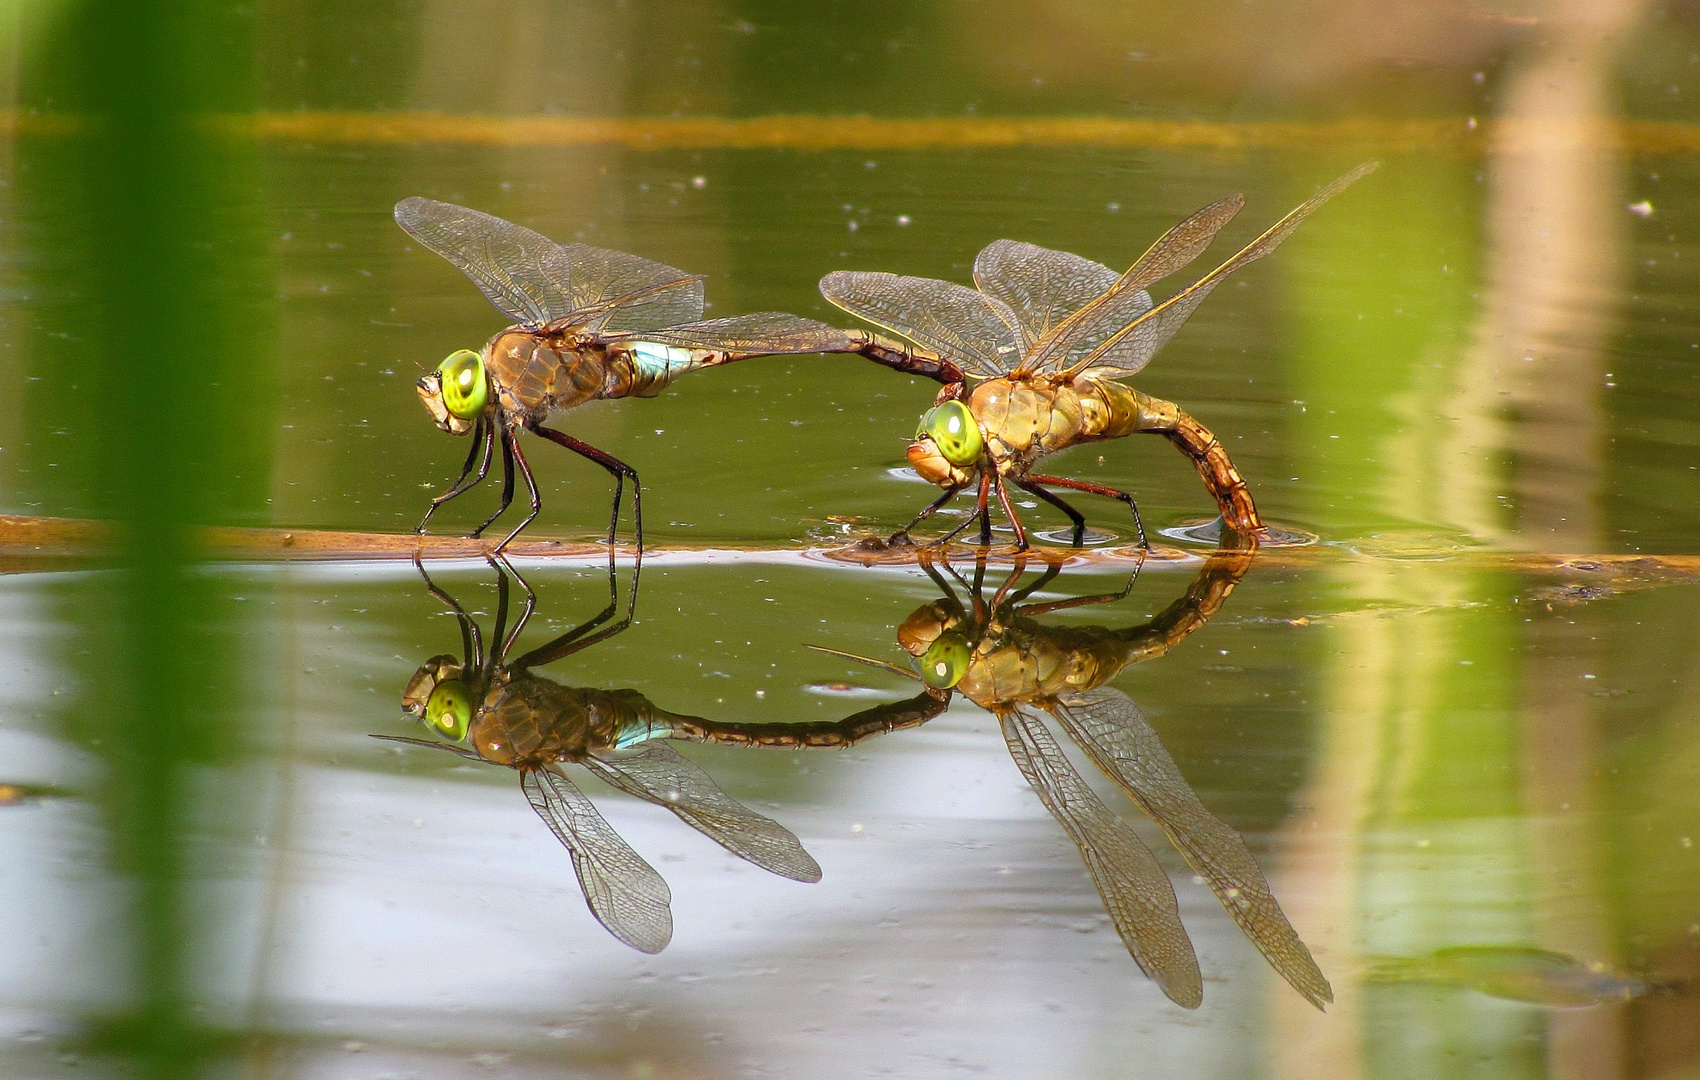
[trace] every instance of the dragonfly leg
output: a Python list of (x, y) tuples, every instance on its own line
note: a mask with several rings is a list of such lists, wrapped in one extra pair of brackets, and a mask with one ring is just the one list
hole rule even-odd
[(414, 554), (414, 564), (424, 580), (430, 593), (454, 613), (459, 624), (463, 643), (464, 668), (472, 670), (482, 670), (484, 662), (481, 632), (477, 624), (457, 601), (435, 584), (426, 571), (417, 550)]
[(908, 542), (912, 531), (916, 525), (933, 515), (960, 491), (961, 487), (952, 487), (945, 490), (943, 494), (933, 501), (902, 528), (892, 535), (887, 541), (888, 546)]
[(470, 534), (471, 538), (477, 539), (507, 510), (512, 501), (514, 490), (514, 462), (516, 449), (514, 432), (504, 427), (499, 435), (501, 440), (503, 460), (503, 491), (499, 506), (481, 525)]
[(532, 424), (531, 431), (567, 448), (600, 465), (614, 476), (616, 485), (609, 535), (610, 548), (614, 544), (625, 477), (632, 481), (637, 552), (641, 557), (643, 546), (640, 481), (636, 470), (619, 459), (591, 445), (564, 433), (538, 424)]
[[(477, 422), (472, 446), (458, 478), (450, 490), (433, 498), (424, 517), (416, 528), (416, 534), (423, 534), (430, 519), (438, 507), (478, 485), (487, 477), (492, 460), (494, 447), (494, 423), (486, 417), (481, 416)], [(469, 482), (468, 477), (472, 473), (474, 462), (478, 460), (481, 451), (483, 456), (476, 475)]]
[[(994, 482), (1000, 503), (1013, 528), (1015, 539), (1015, 549), (1017, 553), (1027, 551), (1028, 545), (1026, 531), (1017, 514), (1014, 506), (1009, 497), (1006, 486), (1001, 476), (996, 476)], [(989, 547), (989, 519), (982, 527), (982, 542)]]
[(1039, 484), (1069, 488), (1116, 499), (1129, 506), (1135, 524), (1140, 546), (1148, 551), (1151, 546), (1147, 539), (1136, 503), (1131, 495), (1122, 491), (1093, 483), (1048, 475), (1030, 474), (1027, 479)]
[(1083, 546), (1085, 527), (1085, 518), (1080, 512), (1058, 496), (1034, 483), (1029, 478), (1022, 478), (1014, 482), (1024, 490), (1035, 495), (1059, 509), (1069, 518), (1073, 526), (1072, 546), (1077, 547)]
[[(536, 593), (529, 583), (512, 565), (499, 550), (486, 555), (491, 567), (497, 570), (499, 581), (499, 597), (496, 629), (492, 637), (494, 642), (499, 641), (499, 652), (490, 674), (493, 678), (495, 667), (504, 662), (535, 610), (536, 604)], [(501, 633), (501, 627), (506, 615), (508, 600), (506, 581), (509, 576), (521, 587), (525, 595), (525, 601), (521, 613), (504, 637)]]
[(540, 494), (528, 462), (518, 444), (517, 433), (509, 432), (508, 439), (512, 454), (527, 485), (529, 498), (529, 513), (495, 548), (495, 553), (499, 554), (540, 512), (541, 504)]
[(988, 502), (990, 491), (990, 481), (988, 476), (982, 471), (975, 512), (955, 528), (930, 546), (944, 547), (978, 520), (982, 527), (982, 546), (990, 546), (990, 535)]

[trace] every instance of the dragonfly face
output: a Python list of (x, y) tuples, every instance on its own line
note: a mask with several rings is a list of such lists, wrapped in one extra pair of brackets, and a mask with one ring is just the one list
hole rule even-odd
[(480, 353), (462, 349), (450, 354), (434, 371), (418, 380), (417, 389), (421, 402), (441, 429), (457, 437), (473, 432), (476, 420), (485, 412), (489, 398), (489, 379)]
[(451, 741), (458, 742), (465, 738), (473, 716), (475, 695), (472, 687), (462, 678), (463, 670), (461, 663), (451, 654), (434, 656), (418, 669), (404, 690), (402, 703), (404, 711), (419, 718)]

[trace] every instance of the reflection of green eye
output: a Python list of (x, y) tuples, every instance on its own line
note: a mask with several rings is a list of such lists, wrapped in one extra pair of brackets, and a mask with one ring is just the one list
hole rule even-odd
[(483, 413), (487, 399), (487, 382), (481, 357), (478, 353), (463, 349), (452, 353), (437, 368), (441, 380), (443, 403), (450, 413), (459, 418), (468, 420), (475, 419)]
[(959, 633), (946, 633), (939, 636), (918, 660), (919, 671), (925, 684), (934, 689), (951, 689), (966, 675), (970, 663), (971, 655), (967, 642)]
[(944, 458), (952, 464), (962, 467), (970, 465), (979, 457), (982, 447), (982, 440), (979, 428), (970, 410), (960, 400), (952, 400), (932, 408), (922, 416), (916, 437), (926, 436), (932, 440)]
[(443, 681), (435, 688), (427, 702), (425, 713), (426, 720), (454, 742), (465, 738), (470, 723), (472, 706), (469, 689), (465, 682), (457, 679)]

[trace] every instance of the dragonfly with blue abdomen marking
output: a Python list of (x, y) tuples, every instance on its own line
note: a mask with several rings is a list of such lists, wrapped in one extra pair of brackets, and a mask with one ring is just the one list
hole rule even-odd
[(494, 335), (480, 351), (457, 350), (418, 382), (419, 397), (441, 429), (475, 439), (456, 484), (433, 500), (417, 531), (423, 532), (435, 509), (486, 479), (499, 444), (505, 472), (500, 506), (471, 536), (480, 536), (512, 503), (516, 467), (529, 489), (530, 513), (496, 548), (505, 547), (539, 512), (542, 500), (517, 436), (524, 429), (565, 447), (605, 468), (616, 480), (608, 541), (613, 544), (625, 480), (631, 479), (638, 550), (642, 548), (641, 494), (635, 469), (613, 455), (544, 424), (550, 415), (592, 400), (655, 396), (685, 372), (758, 356), (860, 351), (868, 335), (848, 334), (817, 321), (774, 311), (705, 320), (703, 278), (638, 256), (576, 243), (558, 244), (533, 231), (486, 213), (414, 196), (396, 204), (395, 219), (409, 235), (462, 270), (514, 324)]
[[(461, 631), (462, 655), (442, 654), (425, 661), (410, 679), (401, 699), (404, 712), (424, 722), (439, 739), (378, 735), (381, 739), (439, 750), (516, 770), (529, 805), (568, 850), (591, 914), (616, 938), (646, 953), (660, 952), (672, 937), (671, 893), (661, 875), (617, 833), (570, 777), (566, 767), (581, 769), (632, 796), (663, 807), (735, 855), (777, 875), (807, 883), (820, 880), (821, 869), (790, 830), (728, 796), (706, 772), (673, 749), (669, 741), (717, 742), (743, 746), (764, 745), (765, 725), (723, 724), (661, 709), (639, 691), (562, 685), (536, 671), (623, 632), (631, 624), (638, 585), (633, 579), (631, 605), (617, 621), (618, 589), (610, 550), (608, 605), (597, 615), (531, 651), (509, 658), (536, 606), (533, 589), (497, 554), (489, 559), (497, 574), (497, 601), (489, 639), (463, 607), (435, 584), (415, 559), (428, 588), (455, 615)], [(510, 578), (524, 589), (524, 605), (510, 627)]]

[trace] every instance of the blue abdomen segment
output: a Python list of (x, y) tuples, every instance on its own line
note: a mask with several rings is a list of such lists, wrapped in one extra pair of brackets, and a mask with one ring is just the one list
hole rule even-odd
[(675, 378), (699, 365), (704, 357), (701, 351), (640, 341), (632, 343), (628, 346), (635, 370), (641, 380), (664, 386)]

